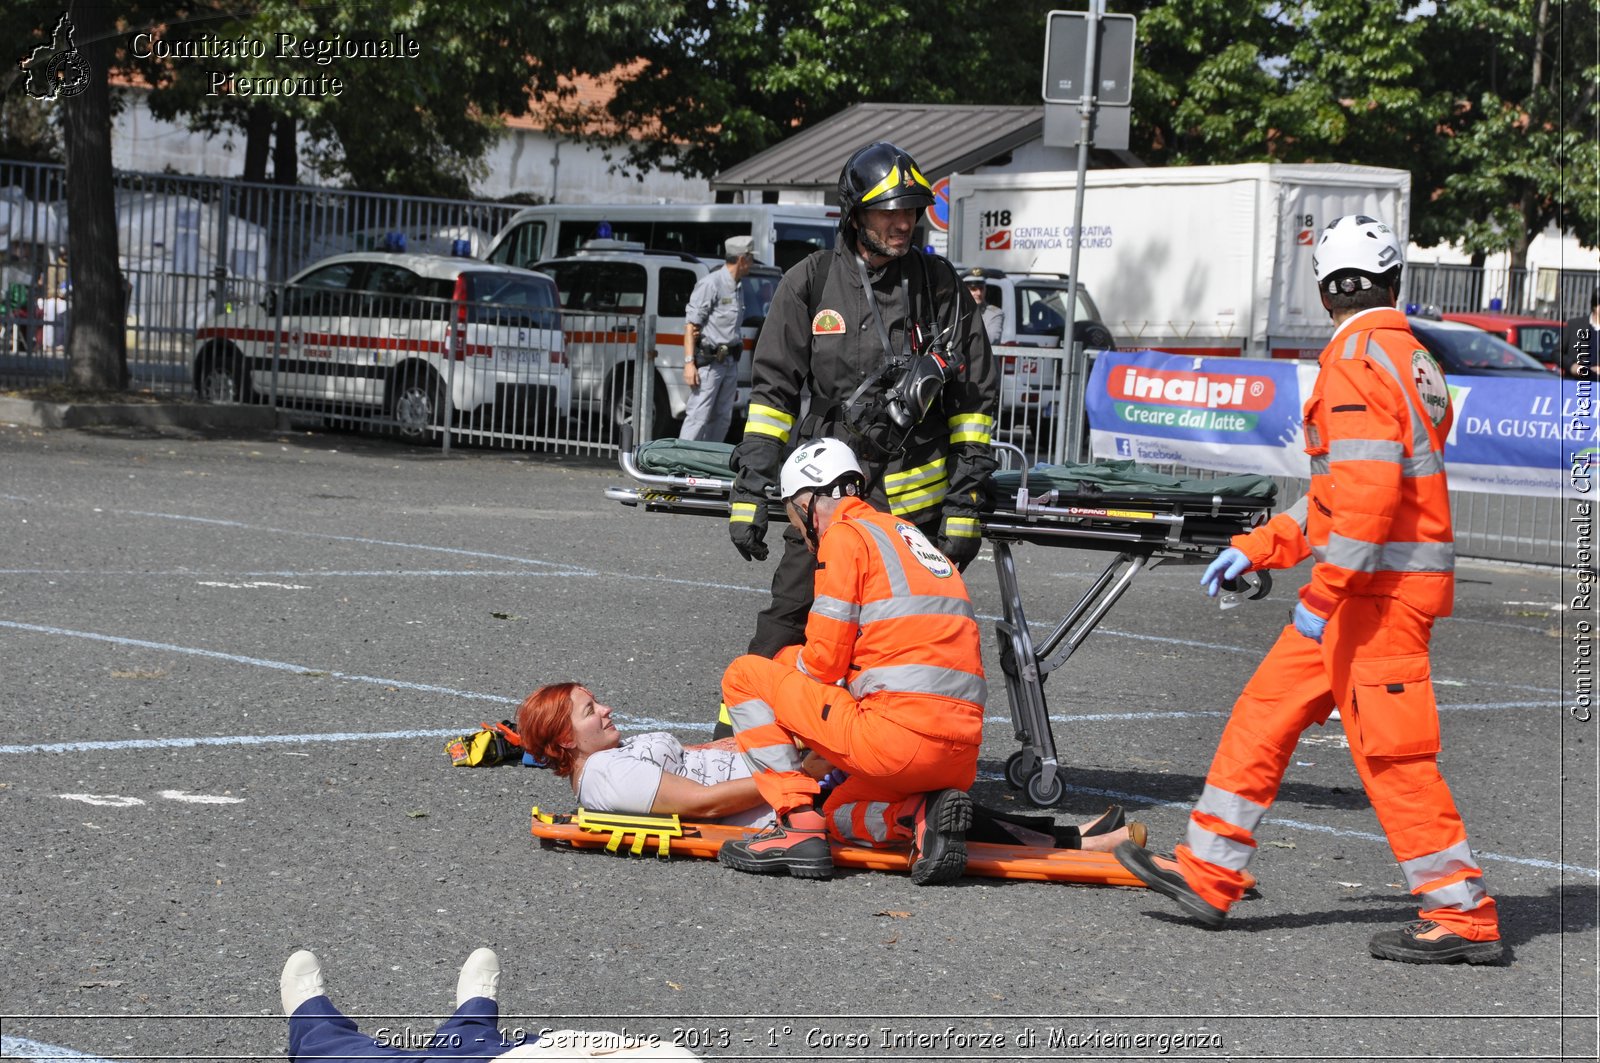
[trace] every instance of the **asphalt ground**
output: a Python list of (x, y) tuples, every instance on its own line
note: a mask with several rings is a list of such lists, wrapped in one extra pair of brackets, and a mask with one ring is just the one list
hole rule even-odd
[[(927, 889), (888, 873), (844, 873), (825, 883), (744, 875), (708, 861), (635, 859), (540, 849), (529, 835), (530, 806), (570, 811), (569, 786), (540, 769), (450, 767), (443, 737), (507, 715), (540, 682), (577, 678), (617, 708), (624, 731), (669, 728), (688, 741), (708, 737), (721, 670), (746, 644), (772, 565), (741, 562), (717, 520), (637, 513), (602, 497), (623, 476), (605, 463), (460, 448), (449, 456), (351, 435), (292, 433), (230, 438), (151, 430), (46, 431), (0, 426), (0, 799), (9, 859), (0, 887), (10, 939), (0, 985), (6, 1056), (43, 1057), (62, 1049), (100, 1059), (281, 1058), (286, 1037), (276, 978), (290, 951), (309, 946), (322, 958), (334, 999), (367, 1029), (420, 1038), (450, 1010), (457, 966), (480, 944), (501, 953), (503, 1026), (608, 1029), (675, 1039), (711, 1058), (1475, 1058), (1593, 1058), (1596, 1048), (1596, 733), (1574, 717), (1572, 578), (1559, 570), (1462, 563), (1456, 615), (1438, 624), (1434, 655), (1447, 773), (1500, 908), (1511, 959), (1501, 966), (1428, 968), (1370, 959), (1367, 938), (1415, 913), (1334, 724), (1306, 733), (1259, 839), (1259, 895), (1237, 905), (1224, 931), (1202, 930), (1146, 890), (967, 879)], [(1059, 816), (1076, 820), (1121, 800), (1165, 851), (1179, 838), (1232, 700), (1288, 616), (1299, 576), (1285, 573), (1270, 599), (1224, 612), (1197, 591), (1198, 569), (1163, 567), (1147, 573), (1046, 688), (1072, 790)], [(987, 632), (991, 693), (978, 800), (1026, 810), (1002, 778), (1015, 745), (991, 627), (1002, 609), (987, 548), (967, 578)], [(1022, 545), (1015, 551), (1037, 637), (1067, 611), (1104, 561), (1090, 552)]]

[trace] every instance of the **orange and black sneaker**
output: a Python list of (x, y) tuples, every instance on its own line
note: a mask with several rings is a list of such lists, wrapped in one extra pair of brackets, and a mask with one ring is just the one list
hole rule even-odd
[(824, 819), (820, 812), (808, 808), (795, 810), (779, 817), (777, 823), (749, 838), (724, 842), (717, 853), (719, 862), (735, 869), (755, 873), (770, 873), (784, 871), (795, 877), (822, 879), (832, 877), (833, 862)]
[(965, 871), (967, 856), (965, 835), (972, 822), (972, 801), (964, 790), (944, 789), (929, 793), (921, 803), (910, 824), (912, 831), (911, 880), (916, 885), (940, 884), (959, 878)]
[(1373, 957), (1412, 963), (1433, 964), (1464, 962), (1470, 964), (1496, 963), (1502, 959), (1505, 948), (1500, 940), (1475, 941), (1449, 931), (1431, 919), (1411, 922), (1404, 929), (1383, 931), (1373, 936), (1368, 946)]

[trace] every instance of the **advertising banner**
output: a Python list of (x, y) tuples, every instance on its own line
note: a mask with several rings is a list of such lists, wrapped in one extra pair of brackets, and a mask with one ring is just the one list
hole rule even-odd
[[(1303, 448), (1302, 407), (1315, 382), (1317, 363), (1181, 356), (1145, 351), (1103, 353), (1097, 356), (1086, 399), (1093, 457), (1188, 465), (1203, 469), (1305, 478), (1310, 474)], [(1592, 385), (1584, 389), (1577, 380), (1507, 376), (1448, 376), (1455, 416), (1446, 451), (1448, 477), (1453, 490), (1559, 497), (1576, 461), (1597, 463)]]
[(1301, 370), (1295, 362), (1232, 358), (1208, 358), (1145, 352), (1102, 352), (1096, 359), (1086, 398), (1093, 456), (1153, 463), (1171, 463), (1224, 471), (1299, 477), (1308, 475), (1301, 430)]
[(1447, 377), (1456, 416), (1445, 452), (1450, 488), (1465, 491), (1559, 497), (1579, 462), (1586, 470), (1596, 465), (1594, 386), (1589, 382), (1552, 376), (1547, 380), (1534, 377), (1458, 376)]

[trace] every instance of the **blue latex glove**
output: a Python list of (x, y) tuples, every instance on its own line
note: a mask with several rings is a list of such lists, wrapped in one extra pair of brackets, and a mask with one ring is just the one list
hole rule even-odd
[(820, 789), (823, 793), (827, 793), (847, 779), (849, 775), (840, 769), (835, 768), (827, 773), (819, 782)]
[(1251, 567), (1250, 559), (1240, 550), (1232, 546), (1223, 551), (1205, 569), (1200, 582), (1209, 597), (1217, 597), (1222, 580), (1234, 580)]
[(1296, 605), (1293, 615), (1293, 624), (1297, 632), (1317, 643), (1321, 643), (1327, 620), (1317, 615), (1301, 602)]

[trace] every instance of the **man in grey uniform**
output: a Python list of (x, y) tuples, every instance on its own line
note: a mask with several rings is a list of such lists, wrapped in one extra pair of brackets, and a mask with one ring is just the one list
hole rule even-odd
[(974, 267), (963, 274), (963, 282), (978, 307), (991, 348), (999, 344), (1003, 331), (1003, 312), (999, 307), (988, 305), (986, 301), (987, 275), (981, 267)]
[(741, 283), (752, 263), (752, 237), (732, 237), (725, 242), (725, 268), (710, 273), (696, 284), (687, 306), (684, 340), (684, 379), (689, 391), (680, 439), (723, 442), (729, 429), (737, 387), (737, 376), (742, 347), (741, 325), (744, 315)]

